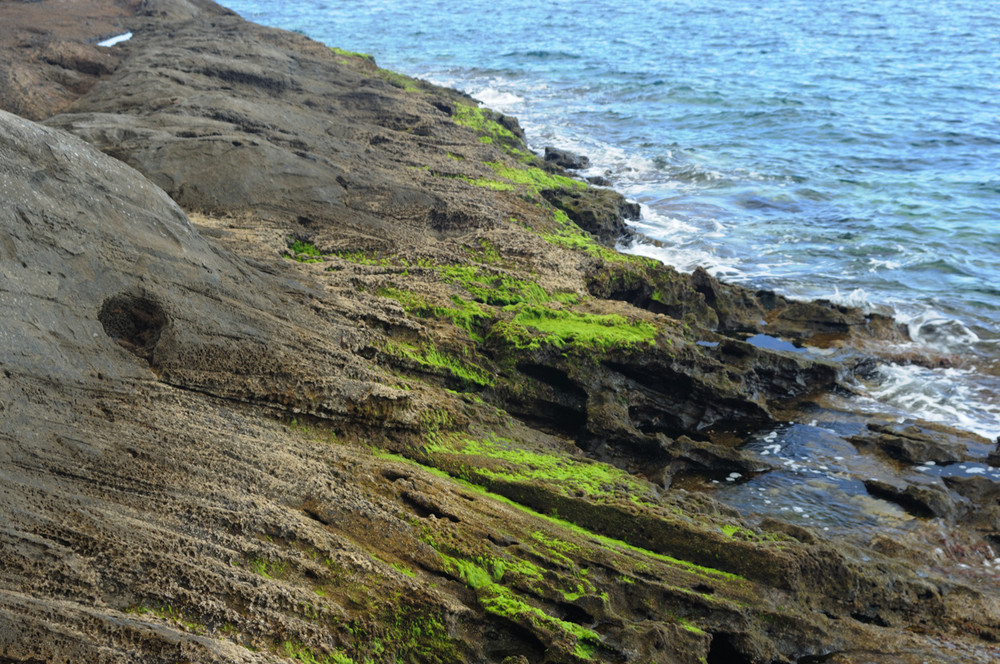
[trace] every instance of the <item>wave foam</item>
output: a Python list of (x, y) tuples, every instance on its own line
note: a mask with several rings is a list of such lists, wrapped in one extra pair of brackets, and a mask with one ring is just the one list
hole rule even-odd
[(908, 314), (897, 310), (896, 320), (907, 327), (911, 339), (920, 344), (939, 351), (952, 352), (966, 348), (980, 341), (980, 337), (961, 321), (947, 316), (933, 309), (928, 309), (915, 314)]
[(910, 416), (963, 429), (993, 439), (1000, 433), (1000, 405), (996, 386), (978, 384), (974, 381), (983, 379), (973, 371), (953, 368), (931, 369), (914, 365), (880, 364), (873, 374), (874, 384), (866, 386), (867, 398), (871, 400), (875, 410), (884, 410), (884, 405), (890, 406)]
[(478, 91), (470, 93), (472, 97), (479, 101), (488, 108), (502, 112), (510, 112), (514, 106), (524, 102), (524, 98), (508, 91), (504, 91), (495, 87), (489, 86)]
[(825, 298), (836, 304), (852, 307), (862, 310), (866, 314), (870, 313), (876, 309), (876, 307), (871, 300), (869, 294), (862, 288), (856, 288), (848, 292), (842, 293), (838, 287), (834, 286), (834, 294)]

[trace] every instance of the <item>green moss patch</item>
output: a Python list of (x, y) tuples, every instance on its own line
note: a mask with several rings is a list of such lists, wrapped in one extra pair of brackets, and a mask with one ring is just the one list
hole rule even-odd
[(471, 362), (459, 359), (430, 345), (418, 346), (406, 343), (398, 343), (388, 342), (384, 349), (387, 354), (413, 363), (436, 374), (449, 376), (469, 385), (481, 387), (488, 387), (493, 385), (495, 380), (489, 372)]
[(393, 299), (400, 303), (408, 314), (421, 318), (432, 318), (449, 321), (453, 325), (466, 331), (471, 339), (475, 341), (481, 341), (483, 331), (493, 317), (492, 313), (482, 307), (479, 303), (462, 299), (457, 296), (452, 296), (450, 300), (452, 306), (434, 305), (425, 298), (416, 293), (393, 287), (383, 287), (376, 292), (379, 296)]
[(435, 267), (445, 282), (461, 286), (477, 301), (487, 305), (506, 306), (523, 303), (540, 304), (551, 302), (553, 298), (547, 291), (535, 282), (519, 279), (508, 274), (484, 270), (478, 266), (466, 265), (451, 265)]
[(524, 449), (513, 440), (491, 436), (480, 439), (461, 438), (456, 440), (438, 440), (429, 442), (425, 449), (432, 454), (445, 454), (478, 459), (475, 464), (464, 460), (458, 464), (467, 474), (465, 478), (482, 483), (502, 482), (541, 482), (551, 486), (554, 490), (567, 496), (581, 496), (598, 501), (618, 499), (625, 495), (640, 499), (645, 496), (650, 502), (654, 499), (647, 484), (628, 473), (607, 464), (576, 458), (572, 456)]
[(322, 262), (322, 254), (318, 248), (310, 242), (293, 238), (289, 238), (288, 245), (288, 251), (283, 255), (287, 258), (291, 258), (300, 262), (311, 263)]
[(479, 135), (479, 141), (486, 144), (496, 144), (509, 154), (522, 161), (531, 159), (533, 155), (526, 151), (523, 141), (512, 132), (497, 121), (497, 114), (486, 109), (471, 105), (460, 103), (455, 105), (451, 118), (456, 124), (470, 128)]
[(550, 174), (536, 167), (514, 166), (509, 166), (499, 162), (485, 162), (489, 167), (500, 177), (510, 182), (527, 187), (532, 193), (537, 194), (540, 190), (555, 189), (584, 189), (587, 185), (580, 181), (565, 176)]
[(348, 51), (337, 47), (332, 47), (329, 49), (339, 56), (347, 58), (355, 58), (364, 60), (373, 63), (375, 62), (374, 58), (372, 55), (364, 53)]
[(569, 346), (606, 351), (613, 348), (623, 348), (654, 345), (657, 334), (656, 327), (647, 322), (630, 321), (617, 314), (601, 315), (582, 313), (570, 310), (535, 306), (524, 306), (519, 308), (511, 321), (497, 324), (493, 329), (494, 334), (503, 338), (505, 342), (519, 349), (536, 349), (546, 345), (562, 348)]
[(481, 589), (479, 600), (481, 606), (488, 612), (532, 628), (537, 631), (561, 633), (571, 636), (576, 640), (573, 653), (579, 659), (590, 660), (601, 642), (600, 636), (595, 632), (574, 623), (562, 620), (549, 615), (537, 607), (527, 603), (515, 595), (508, 589), (497, 584), (490, 584)]
[[(579, 625), (554, 617), (535, 605), (504, 580), (525, 581), (540, 585), (544, 583), (545, 571), (526, 560), (479, 556), (474, 559), (461, 558), (439, 551), (443, 563), (446, 569), (475, 591), (480, 605), (485, 612), (515, 623), (527, 628), (538, 634), (548, 635), (556, 641), (562, 641), (569, 637), (572, 647), (571, 653), (580, 659), (589, 660), (601, 642), (600, 635)], [(580, 596), (563, 593), (567, 601), (572, 601)], [(434, 546), (432, 537), (430, 543)]]

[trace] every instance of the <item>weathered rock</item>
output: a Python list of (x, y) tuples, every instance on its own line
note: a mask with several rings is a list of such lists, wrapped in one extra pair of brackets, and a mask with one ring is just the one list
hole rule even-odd
[(638, 204), (629, 202), (619, 193), (609, 189), (588, 188), (580, 190), (550, 190), (543, 193), (548, 201), (563, 211), (581, 228), (592, 234), (603, 243), (613, 246), (617, 242), (629, 239), (633, 234), (626, 225), (626, 220), (639, 220), (640, 208)]
[(564, 150), (549, 146), (544, 148), (544, 160), (567, 169), (585, 169), (590, 167), (590, 160), (588, 157)]
[(141, 0), (95, 0), (85, 3), (3, 2), (3, 19), (0, 23), (0, 108), (33, 119), (41, 119), (63, 110), (116, 68), (126, 50), (124, 46), (113, 49), (98, 47), (95, 42), (124, 32), (123, 22), (135, 12)]
[(849, 438), (851, 442), (860, 449), (876, 449), (892, 459), (907, 464), (916, 465), (929, 461), (943, 465), (953, 464), (960, 461), (968, 461), (985, 457), (990, 446), (987, 440), (973, 434), (937, 424), (921, 421), (908, 421), (901, 424), (872, 423), (868, 425), (868, 432)]
[(1000, 484), (988, 478), (980, 476), (971, 476), (961, 477), (951, 476), (943, 478), (945, 485), (951, 490), (968, 500), (968, 505), (961, 516), (962, 520), (971, 523), (987, 532), (996, 541), (997, 535), (1000, 531)]
[[(664, 488), (585, 454), (653, 475), (684, 468), (754, 470), (732, 434), (774, 422), (775, 407), (833, 385), (836, 365), (753, 347), (742, 337), (786, 324), (795, 339), (876, 334), (855, 311), (816, 304), (813, 324), (794, 303), (613, 253), (561, 216), (546, 197), (614, 210), (622, 199), (591, 194), (526, 153), (517, 121), (478, 108), (465, 96), (379, 70), (369, 58), (334, 52), (300, 36), (252, 26), (207, 0), (147, 0), (126, 27), (136, 32), (119, 65), (50, 125), (67, 128), (141, 170), (150, 180), (58, 131), (0, 115), (2, 366), (0, 377), (0, 558), (0, 658), (21, 661), (272, 661), (279, 657), (383, 662), (786, 661), (827, 653), (908, 652), (937, 662), (958, 643), (979, 658), (997, 654), (983, 639), (999, 631), (995, 596), (850, 543), (829, 544), (780, 522), (759, 530), (708, 497)], [(194, 214), (194, 225), (153, 181)]]
[(864, 483), (866, 490), (873, 496), (896, 503), (909, 513), (919, 517), (937, 517), (948, 518), (954, 516), (958, 509), (953, 499), (944, 488), (930, 484), (923, 484), (919, 485), (909, 484), (902, 486), (888, 481), (875, 479), (866, 479)]

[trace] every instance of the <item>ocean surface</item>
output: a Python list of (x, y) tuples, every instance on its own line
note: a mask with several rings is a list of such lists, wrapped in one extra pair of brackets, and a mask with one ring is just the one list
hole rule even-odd
[(534, 150), (551, 144), (589, 155), (595, 166), (584, 174), (606, 175), (622, 193), (643, 204), (638, 229), (661, 244), (642, 243), (626, 248), (689, 271), (699, 264), (721, 278), (802, 298), (822, 297), (892, 315), (908, 326), (914, 343), (898, 352), (947, 356), (948, 366), (928, 368), (906, 362), (886, 362), (859, 384), (851, 407), (957, 425), (994, 439), (1000, 428), (1000, 1), (986, 0), (917, 3), (901, 0), (758, 0), (751, 2), (599, 0), (506, 1), (380, 0), (222, 0), (224, 4), (254, 22), (298, 31), (332, 46), (372, 54), (380, 66), (464, 90), (490, 107), (519, 117)]

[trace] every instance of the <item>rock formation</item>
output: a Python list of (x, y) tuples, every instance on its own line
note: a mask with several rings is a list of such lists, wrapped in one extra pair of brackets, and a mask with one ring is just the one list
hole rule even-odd
[[(781, 422), (840, 384), (874, 344), (901, 337), (893, 321), (821, 302), (804, 303), (721, 283), (700, 269), (691, 275), (611, 249), (636, 209), (615, 192), (588, 186), (530, 152), (516, 120), (483, 109), (463, 94), (380, 69), (366, 56), (327, 48), (300, 35), (255, 26), (207, 0), (85, 1), (73, 8), (113, 19), (135, 34), (86, 85), (66, 86), (43, 101), (5, 85), (0, 114), (0, 282), (2, 362), (0, 381), (0, 557), (0, 661), (586, 662), (988, 662), (997, 658), (1000, 612), (995, 591), (928, 568), (905, 547), (825, 540), (815, 532), (776, 520), (752, 523), (708, 496), (679, 487), (687, 477), (767, 471), (739, 446), (747, 433)], [(901, 475), (869, 485), (871, 493), (954, 521), (982, 546), (998, 512), (970, 508), (997, 499), (995, 487), (960, 481), (923, 490)], [(891, 457), (962, 446), (961, 458), (985, 458), (982, 442), (958, 432), (875, 424), (853, 440), (864, 453)], [(2, 3), (5, 48), (27, 31), (54, 2)], [(746, 340), (763, 333), (838, 350), (836, 358), (768, 350)], [(4, 69), (46, 77), (44, 46), (27, 45)], [(60, 34), (63, 53), (85, 48), (96, 27)]]

